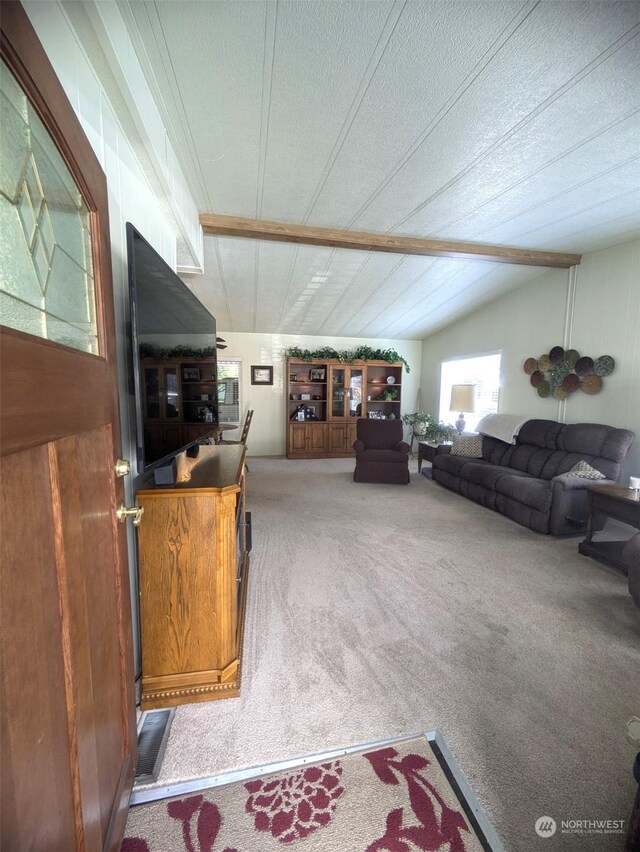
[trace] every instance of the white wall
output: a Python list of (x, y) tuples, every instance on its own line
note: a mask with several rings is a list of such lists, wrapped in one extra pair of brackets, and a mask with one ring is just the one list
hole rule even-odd
[[(622, 477), (640, 473), (640, 240), (584, 256), (575, 273), (575, 293), (571, 281), (571, 272), (564, 270), (547, 271), (534, 280), (425, 340), (423, 346), (421, 383), (423, 407), (437, 413), (441, 361), (447, 358), (502, 350), (502, 359), (499, 410), (506, 413), (516, 413), (568, 422), (596, 422), (633, 430), (638, 435), (627, 458)], [(600, 394), (590, 396), (578, 391), (565, 402), (539, 397), (529, 383), (522, 366), (527, 357), (539, 357), (555, 345), (578, 349), (581, 354), (597, 357), (608, 353), (616, 359), (615, 372), (605, 378)]]
[[(414, 411), (420, 383), (422, 342), (404, 340), (240, 333), (227, 332), (218, 328), (218, 335), (225, 339), (227, 348), (219, 353), (220, 358), (242, 358), (241, 389), (242, 415), (249, 407), (254, 409), (249, 442), (249, 455), (284, 455), (286, 450), (285, 358), (283, 353), (286, 348), (297, 347), (313, 351), (322, 347), (331, 347), (339, 351), (362, 346), (384, 349), (393, 349), (409, 363), (410, 373), (403, 372), (401, 413)], [(251, 385), (250, 369), (252, 365), (274, 366), (274, 386), (261, 386)]]

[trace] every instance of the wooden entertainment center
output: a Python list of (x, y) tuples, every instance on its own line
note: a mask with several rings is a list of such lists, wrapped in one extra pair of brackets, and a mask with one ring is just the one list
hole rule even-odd
[(308, 361), (292, 358), (287, 361), (286, 406), (287, 458), (316, 458), (353, 456), (352, 445), (356, 438), (356, 424), (359, 417), (390, 419), (400, 418), (403, 366), (401, 362), (389, 363), (385, 361), (357, 361), (345, 363), (336, 359), (315, 359)]
[(139, 588), (142, 655), (142, 689), (141, 706), (142, 710), (237, 696), (240, 689), (240, 673), (250, 543), (250, 514), (245, 511), (245, 447), (241, 445), (201, 446), (197, 457), (191, 459), (183, 452), (177, 458), (176, 484), (165, 486), (146, 486), (137, 492), (137, 503), (144, 511), (138, 533)]

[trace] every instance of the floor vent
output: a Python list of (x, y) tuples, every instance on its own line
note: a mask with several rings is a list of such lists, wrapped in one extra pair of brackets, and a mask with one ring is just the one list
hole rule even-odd
[(138, 733), (138, 757), (134, 785), (154, 783), (158, 778), (172, 721), (175, 714), (175, 708), (146, 711), (141, 718)]

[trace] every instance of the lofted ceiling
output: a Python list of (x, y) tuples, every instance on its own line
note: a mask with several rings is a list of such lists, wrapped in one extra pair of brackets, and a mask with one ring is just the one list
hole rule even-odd
[[(545, 0), (444, 1), (244, 0), (122, 0), (118, 4), (200, 212), (380, 233), (494, 244), (583, 254), (640, 236), (640, 2)], [(203, 275), (183, 276), (216, 315), (220, 330), (406, 339), (421, 338), (544, 272), (539, 268), (480, 261), (406, 255), (205, 235)]]

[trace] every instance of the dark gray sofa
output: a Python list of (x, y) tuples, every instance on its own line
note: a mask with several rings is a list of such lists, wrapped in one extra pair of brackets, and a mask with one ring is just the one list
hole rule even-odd
[(483, 437), (482, 459), (451, 455), (449, 447), (441, 447), (433, 461), (433, 480), (538, 532), (555, 535), (576, 533), (583, 529), (587, 518), (587, 489), (592, 480), (575, 477), (555, 479), (559, 475), (567, 472), (582, 459), (607, 477), (598, 483), (616, 482), (619, 478), (623, 461), (634, 438), (634, 432), (598, 424), (564, 424), (549, 420), (531, 419), (522, 426), (515, 444), (508, 444), (491, 437)]

